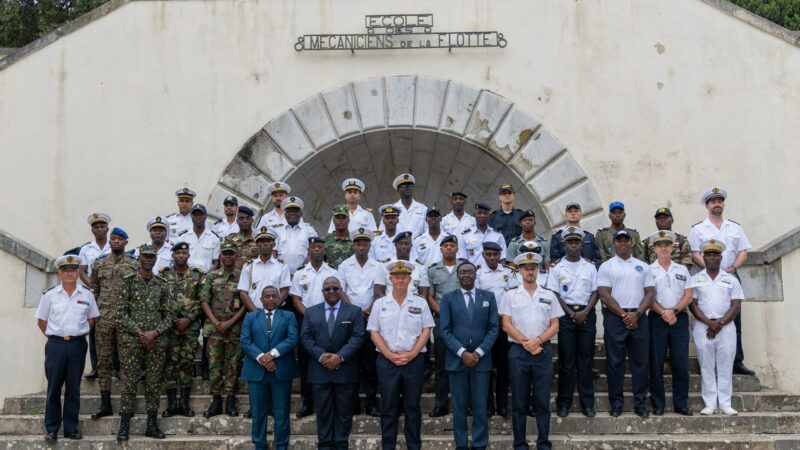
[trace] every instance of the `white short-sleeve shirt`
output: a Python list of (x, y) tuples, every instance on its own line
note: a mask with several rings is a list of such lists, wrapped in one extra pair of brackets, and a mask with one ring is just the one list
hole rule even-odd
[(726, 248), (722, 253), (721, 268), (728, 268), (732, 266), (739, 251), (748, 250), (752, 247), (743, 230), (739, 224), (724, 218), (721, 228), (717, 228), (707, 217), (705, 220), (693, 226), (690, 231), (688, 238), (690, 245), (692, 251), (702, 251), (702, 243), (707, 240), (714, 239), (723, 242)]
[(261, 300), (261, 293), (264, 288), (271, 285), (279, 289), (291, 286), (290, 274), (287, 265), (272, 257), (265, 263), (260, 256), (244, 264), (242, 269), (237, 289), (247, 291), (253, 304), (259, 309), (264, 309)]
[(371, 258), (381, 262), (387, 262), (393, 258), (396, 258), (396, 249), (393, 240), (399, 232), (398, 230), (393, 237), (389, 237), (384, 230), (381, 234), (375, 235), (371, 243), (369, 255)]
[(559, 293), (562, 300), (568, 305), (587, 306), (592, 293), (597, 290), (597, 270), (593, 263), (583, 258), (576, 262), (571, 262), (564, 258), (560, 260), (554, 265), (550, 267), (550, 271), (547, 277), (547, 288), (551, 289)]
[[(409, 286), (410, 290), (415, 291), (421, 287), (428, 287), (430, 286), (427, 274), (427, 267), (418, 262), (403, 261), (407, 264), (413, 266), (411, 277), (412, 282)], [(386, 295), (391, 294), (393, 289), (386, 267), (399, 259), (393, 258), (388, 262), (382, 263), (382, 267), (384, 274), (384, 279), (383, 283), (386, 287)]]
[[(351, 231), (357, 230), (362, 227), (373, 231), (377, 229), (377, 227), (374, 216), (372, 212), (358, 205), (358, 206), (355, 212), (349, 214), (350, 220), (348, 226), (348, 230)], [(333, 233), (335, 229), (332, 218), (329, 226), (328, 233)]]
[(460, 220), (452, 211), (442, 218), (441, 227), (445, 234), (459, 235), (464, 229), (473, 228), (475, 227), (475, 220), (473, 216), (465, 212)]
[(180, 242), (176, 240), (181, 233), (186, 230), (192, 230), (193, 224), (191, 217), (191, 213), (183, 215), (178, 212), (165, 217), (169, 226), (167, 238), (173, 242)]
[[(375, 301), (367, 326), (367, 331), (378, 331), (386, 343), (390, 351), (395, 352), (412, 350), (417, 340), (424, 328), (433, 328), (435, 323), (426, 301), (419, 296), (409, 293), (400, 305), (390, 294)], [(426, 351), (424, 346), (422, 352)]]
[(358, 262), (354, 254), (340, 263), (338, 270), (338, 277), (344, 291), (351, 303), (360, 307), (364, 310), (370, 306), (373, 302), (375, 284), (382, 284), (386, 282), (385, 277), (385, 272), (381, 263), (372, 258), (368, 258), (363, 267)]
[[(534, 338), (540, 335), (549, 327), (551, 319), (563, 316), (564, 312), (555, 295), (550, 291), (540, 286), (534, 291), (533, 295), (529, 295), (522, 285), (505, 292), (499, 306), (498, 314), (511, 317), (512, 325), (527, 338)], [(508, 342), (516, 342), (509, 335)]]
[(626, 309), (638, 308), (644, 297), (644, 287), (654, 287), (655, 284), (649, 264), (631, 256), (627, 259), (623, 259), (616, 255), (600, 266), (597, 278), (597, 286), (611, 287), (611, 295), (618, 303), (621, 308)]
[(441, 241), (448, 235), (441, 231), (437, 238), (434, 240), (427, 230), (426, 232), (418, 236), (413, 239), (412, 256), (411, 254), (412, 259), (418, 259), (426, 268), (436, 263), (441, 262), (443, 258), (440, 247)]
[(93, 262), (101, 256), (111, 253), (110, 243), (107, 240), (104, 247), (100, 248), (96, 241), (94, 240), (80, 247), (79, 256), (80, 264), (87, 266), (87, 274), (91, 276), (91, 266)]
[[(394, 204), (392, 206), (400, 211), (397, 228), (397, 232), (411, 231), (413, 236), (420, 235), (427, 230), (426, 216), (427, 208), (424, 204), (412, 199), (412, 203), (407, 210), (400, 199)], [(379, 231), (384, 231), (385, 227), (381, 220)]]
[(190, 254), (188, 262), (189, 267), (198, 268), (207, 273), (212, 266), (213, 260), (219, 258), (220, 248), (221, 242), (219, 236), (206, 227), (199, 237), (196, 234), (192, 228), (186, 233), (179, 237), (179, 240), (188, 244), (190, 248), (189, 251)]
[(287, 265), (292, 274), (302, 265), (308, 255), (308, 238), (317, 236), (315, 229), (309, 224), (301, 221), (293, 227), (286, 225), (282, 230), (278, 232), (278, 236), (275, 242), (275, 249), (278, 253), (278, 255)]
[(501, 301), (506, 290), (510, 289), (519, 285), (518, 280), (512, 276), (512, 272), (508, 267), (498, 264), (494, 270), (490, 269), (487, 264), (483, 264), (477, 268), (475, 287), (479, 289), (487, 290), (493, 293), (498, 304), (498, 309)]
[(458, 237), (458, 252), (457, 257), (460, 259), (466, 259), (476, 265), (481, 264), (483, 251), (482, 243), (486, 242), (493, 242), (499, 245), (501, 249), (501, 259), (505, 259), (506, 255), (506, 244), (503, 235), (490, 227), (488, 227), (485, 233), (474, 227), (462, 232)]
[(214, 224), (211, 229), (214, 233), (218, 235), (221, 240), (224, 240), (228, 235), (238, 233), (239, 231), (239, 227), (237, 221), (235, 220), (231, 223), (227, 223), (227, 217), (223, 217)]
[(656, 259), (650, 266), (655, 284), (656, 294), (656, 300), (663, 309), (674, 309), (683, 297), (685, 289), (690, 287), (690, 275), (686, 266), (671, 261), (670, 265), (668, 270), (664, 270)]
[(292, 278), (289, 294), (296, 296), (301, 297), (303, 305), (307, 308), (315, 305), (324, 302), (322, 287), (325, 279), (332, 277), (338, 278), (337, 270), (324, 261), (318, 270), (314, 269), (310, 262), (297, 270)]
[(715, 279), (712, 280), (705, 269), (692, 276), (689, 285), (693, 290), (693, 296), (697, 301), (698, 306), (709, 319), (717, 319), (722, 318), (731, 306), (731, 300), (744, 300), (744, 294), (741, 285), (735, 276), (721, 270), (718, 274)]
[(48, 321), (45, 331), (46, 336), (57, 336), (62, 337), (83, 335), (89, 333), (90, 329), (88, 319), (95, 318), (100, 315), (94, 296), (89, 289), (78, 284), (71, 296), (63, 289), (63, 285), (60, 284), (44, 293), (35, 314), (36, 319)]

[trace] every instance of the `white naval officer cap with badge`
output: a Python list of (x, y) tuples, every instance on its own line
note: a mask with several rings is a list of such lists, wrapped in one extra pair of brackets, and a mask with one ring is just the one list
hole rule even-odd
[(354, 178), (349, 178), (344, 180), (342, 184), (342, 191), (346, 191), (350, 189), (354, 189), (358, 190), (362, 192), (365, 190), (365, 184), (361, 180)]
[(87, 219), (87, 223), (91, 226), (97, 223), (103, 223), (108, 224), (111, 220), (110, 216), (104, 213), (94, 213), (89, 215)]
[(54, 265), (58, 270), (66, 268), (74, 267), (76, 268), (80, 266), (80, 258), (74, 255), (70, 254), (71, 255), (64, 255), (60, 257), (55, 260)]
[(400, 273), (407, 274), (411, 274), (413, 271), (413, 267), (411, 263), (400, 260), (396, 260), (398, 261), (393, 261), (387, 264), (386, 268), (389, 274), (389, 275), (400, 274)]
[(286, 197), (281, 204), (281, 209), (285, 210), (288, 208), (296, 208), (303, 209), (304, 205), (303, 201), (298, 197), (293, 196), (291, 197)]
[(726, 248), (725, 244), (721, 241), (714, 239), (710, 239), (705, 241), (701, 245), (701, 249), (703, 253), (716, 252), (720, 253), (724, 252)]
[(369, 228), (361, 227), (360, 228), (351, 230), (349, 233), (350, 240), (353, 242), (357, 240), (364, 239), (371, 241), (375, 232)]
[(179, 198), (192, 199), (196, 196), (196, 192), (186, 186), (175, 191), (175, 195)]
[(702, 197), (701, 202), (704, 206), (711, 200), (715, 198), (722, 198), (724, 201), (727, 197), (727, 193), (724, 189), (717, 187), (713, 187), (705, 192)]
[(161, 216), (157, 216), (152, 218), (147, 222), (147, 231), (151, 231), (152, 228), (158, 227), (162, 227), (167, 230), (167, 222)]
[(393, 182), (394, 189), (398, 189), (400, 185), (411, 183), (411, 184), (415, 184), (415, 179), (413, 175), (406, 173), (404, 173), (395, 178)]
[(561, 238), (565, 241), (571, 239), (583, 240), (585, 233), (580, 227), (570, 226), (563, 229), (560, 234)]
[(258, 229), (254, 239), (257, 243), (261, 238), (270, 238), (274, 240), (278, 235), (276, 231), (269, 227), (263, 226)]
[(286, 183), (282, 182), (276, 182), (271, 185), (270, 190), (270, 194), (277, 192), (284, 192), (289, 195), (291, 191), (291, 187)]
[(675, 233), (669, 230), (660, 230), (650, 235), (650, 242), (655, 245), (660, 242), (667, 242), (671, 244), (677, 239)]
[(527, 252), (518, 255), (514, 259), (514, 264), (518, 267), (522, 267), (526, 265), (534, 265), (538, 266), (542, 261), (542, 257), (539, 253)]

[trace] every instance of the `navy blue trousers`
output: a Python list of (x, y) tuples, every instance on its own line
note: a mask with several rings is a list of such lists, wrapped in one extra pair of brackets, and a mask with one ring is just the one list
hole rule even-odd
[(382, 450), (395, 450), (397, 441), (398, 421), (401, 404), (404, 410), (405, 418), (404, 432), (407, 450), (421, 450), (421, 413), (420, 404), (424, 378), (424, 357), (419, 355), (407, 364), (402, 366), (397, 366), (379, 353), (376, 363), (382, 401), (381, 418)]
[[(491, 351), (492, 357), (493, 372), (491, 372), (490, 382), (488, 392), (488, 406), (496, 405), (497, 410), (508, 409), (509, 377), (510, 379), (508, 358), (509, 344), (507, 334), (503, 331), (501, 326), (495, 343)], [(492, 383), (495, 387), (493, 393), (492, 389)]]
[(690, 336), (688, 315), (685, 311), (677, 315), (677, 322), (671, 326), (664, 321), (659, 314), (653, 311), (649, 312), (650, 331), (650, 389), (651, 401), (654, 409), (665, 409), (665, 392), (663, 374), (663, 368), (668, 348), (669, 350), (673, 384), (673, 408), (687, 408), (689, 384), (689, 344)]
[(643, 315), (638, 321), (638, 328), (629, 331), (625, 326), (622, 318), (604, 309), (604, 339), (607, 363), (608, 392), (611, 408), (623, 408), (623, 388), (625, 369), (625, 359), (627, 353), (630, 363), (635, 408), (646, 409), (646, 400), (649, 384), (649, 342), (650, 338), (649, 319)]
[(514, 440), (513, 447), (516, 450), (528, 449), (526, 428), (527, 424), (527, 413), (531, 391), (531, 385), (533, 384), (534, 410), (538, 433), (537, 442), (537, 450), (550, 450), (552, 445), (549, 439), (550, 417), (550, 410), (549, 403), (553, 377), (552, 349), (549, 342), (544, 344), (540, 353), (536, 355), (532, 355), (520, 345), (516, 343), (511, 343), (509, 353), (509, 368), (511, 373), (512, 411), (512, 424)]
[(330, 382), (322, 384), (310, 383), (314, 401), (317, 408), (316, 418), (319, 450), (328, 449), (347, 449), (352, 426), (353, 408), (352, 400), (354, 391), (357, 392), (358, 383), (346, 384), (339, 384)]
[(89, 348), (90, 362), (92, 370), (97, 370), (98, 358), (96, 347), (95, 328), (91, 328), (89, 335)]
[[(48, 433), (53, 432), (57, 433), (63, 423), (65, 433), (74, 433), (78, 431), (80, 403), (80, 385), (85, 363), (88, 344), (85, 338), (66, 341), (57, 337), (48, 338), (45, 347), (45, 358), (44, 363), (47, 382), (47, 392), (45, 410), (45, 427)], [(62, 411), (61, 396), (62, 386), (64, 390), (64, 402)]]
[(472, 429), (472, 448), (485, 448), (488, 444), (488, 428), (487, 405), (490, 375), (490, 371), (477, 371), (472, 368), (465, 368), (460, 371), (448, 371), (453, 407), (453, 423), (454, 437), (457, 450), (467, 450), (469, 430), (467, 422), (467, 405), (471, 404), (473, 414)]
[(565, 315), (559, 319), (558, 343), (558, 393), (556, 403), (559, 407), (571, 407), (576, 378), (578, 387), (579, 400), (582, 407), (594, 407), (595, 401), (592, 367), (595, 351), (596, 325), (596, 314), (593, 309), (587, 316), (587, 322), (582, 325), (578, 325)]
[(434, 382), (435, 398), (435, 408), (445, 408), (449, 409), (449, 396), (450, 392), (448, 372), (445, 369), (445, 355), (447, 351), (447, 347), (440, 333), (440, 317), (438, 315), (434, 316), (435, 326), (432, 331), (434, 339), (434, 356), (435, 378)]
[(258, 382), (250, 381), (248, 385), (252, 416), (251, 438), (256, 449), (267, 449), (267, 427), (268, 411), (271, 405), (274, 415), (274, 441), (277, 449), (283, 450), (287, 448), (290, 435), (289, 408), (291, 398), (291, 381), (279, 381), (273, 373), (267, 373), (262, 381)]
[[(377, 406), (377, 390), (378, 382), (376, 368), (376, 358), (378, 353), (374, 344), (367, 333), (367, 338), (364, 339), (358, 352), (359, 364), (359, 378), (360, 384), (364, 391), (366, 398), (366, 407)], [(360, 406), (359, 389), (357, 384), (353, 394), (353, 407)], [(368, 322), (364, 321), (365, 330)]]

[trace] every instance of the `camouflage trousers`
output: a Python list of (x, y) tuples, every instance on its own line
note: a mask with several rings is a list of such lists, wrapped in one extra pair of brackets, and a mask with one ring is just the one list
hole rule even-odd
[(186, 333), (182, 334), (178, 333), (174, 330), (170, 330), (167, 335), (167, 355), (164, 373), (165, 390), (174, 389), (185, 387), (190, 387), (194, 376), (194, 362), (197, 352), (198, 346), (199, 322), (194, 322), (189, 327)]
[(145, 370), (145, 402), (147, 411), (158, 411), (162, 382), (162, 377), (166, 356), (166, 337), (157, 337), (155, 348), (150, 350), (140, 343), (137, 336), (123, 335), (120, 339), (119, 349), (122, 374), (122, 383), (120, 413), (133, 414), (139, 378), (141, 371)]
[(114, 353), (117, 347), (117, 334), (116, 321), (112, 318), (108, 318), (101, 316), (97, 320), (95, 327), (95, 339), (98, 358), (98, 362), (97, 366), (99, 386), (101, 391), (109, 391), (111, 388), (111, 379), (113, 368), (113, 363)]
[(238, 379), (242, 368), (243, 360), (243, 354), (238, 336), (232, 338), (215, 334), (212, 334), (209, 338), (207, 349), (208, 349), (210, 390), (211, 395), (235, 395)]

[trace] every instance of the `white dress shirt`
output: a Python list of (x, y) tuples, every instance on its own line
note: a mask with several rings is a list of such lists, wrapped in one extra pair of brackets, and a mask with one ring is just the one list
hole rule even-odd
[(375, 284), (382, 284), (386, 283), (384, 266), (373, 258), (368, 258), (363, 267), (358, 262), (354, 254), (344, 260), (339, 266), (337, 276), (344, 291), (351, 303), (363, 309), (367, 309), (372, 304), (374, 296), (374, 288)]
[(649, 264), (630, 256), (628, 259), (623, 259), (616, 255), (600, 266), (597, 278), (597, 286), (611, 287), (611, 295), (623, 309), (629, 309), (638, 308), (644, 298), (644, 287), (654, 287), (655, 283)]
[[(411, 275), (411, 283), (409, 286), (409, 290), (414, 292), (421, 287), (428, 287), (430, 286), (427, 274), (427, 267), (426, 267), (418, 262), (413, 262), (405, 260), (403, 262), (413, 267)], [(383, 283), (377, 283), (386, 285), (386, 295), (391, 294), (393, 289), (386, 267), (399, 259), (394, 258), (387, 262), (382, 264), (382, 268), (384, 275), (384, 279)]]
[(668, 270), (664, 270), (656, 259), (650, 266), (654, 278), (656, 293), (656, 300), (663, 309), (674, 309), (683, 297), (685, 289), (690, 288), (690, 275), (688, 269), (683, 265), (670, 260), (670, 265)]
[(111, 251), (108, 239), (102, 249), (100, 248), (95, 239), (81, 247), (79, 253), (80, 265), (88, 266), (87, 269), (87, 275), (91, 275), (91, 265), (99, 257), (110, 253)]
[(415, 260), (419, 260), (426, 268), (431, 266), (431, 265), (442, 261), (443, 257), (441, 252), (440, 243), (447, 235), (442, 230), (436, 239), (434, 239), (427, 230), (426, 232), (414, 238), (411, 257)]
[(212, 266), (214, 260), (219, 258), (220, 248), (221, 242), (219, 236), (206, 227), (198, 238), (193, 228), (180, 237), (181, 241), (185, 242), (190, 246), (188, 265), (193, 268), (198, 268), (207, 273)]
[[(397, 232), (412, 231), (412, 237), (417, 236), (427, 231), (427, 227), (426, 218), (427, 208), (424, 204), (412, 199), (412, 203), (407, 210), (400, 199), (392, 206), (400, 211), (399, 220), (397, 227)], [(385, 230), (384, 224), (381, 222), (379, 230), (381, 231)]]
[(521, 283), (512, 275), (512, 271), (507, 267), (500, 264), (493, 270), (489, 268), (487, 264), (484, 263), (477, 268), (475, 288), (487, 290), (493, 293), (498, 304), (498, 308), (505, 292), (510, 289), (519, 285)]
[[(373, 213), (369, 210), (358, 205), (358, 206), (355, 212), (349, 214), (350, 222), (349, 220), (348, 230), (353, 231), (362, 227), (369, 230), (376, 231), (377, 227)], [(332, 217), (327, 234), (333, 233), (335, 230)]]
[(721, 270), (718, 274), (716, 278), (712, 280), (705, 269), (692, 276), (689, 285), (693, 290), (693, 298), (697, 299), (697, 305), (707, 318), (712, 319), (721, 319), (731, 307), (731, 300), (744, 300), (744, 294), (741, 285), (735, 276)]
[(279, 235), (283, 230), (284, 228), (288, 226), (288, 223), (286, 222), (285, 215), (279, 215), (275, 209), (273, 209), (267, 213), (262, 216), (255, 229), (257, 230), (265, 226), (274, 229)]
[(501, 259), (505, 259), (506, 255), (506, 246), (504, 236), (492, 228), (487, 226), (486, 232), (482, 232), (474, 227), (463, 231), (458, 237), (458, 253), (457, 257), (461, 259), (466, 259), (476, 265), (481, 264), (483, 249), (482, 244), (487, 241), (497, 243), (501, 249)]
[(238, 233), (239, 231), (239, 227), (235, 217), (232, 223), (227, 223), (227, 217), (223, 217), (223, 218), (219, 220), (212, 226), (211, 230), (219, 236), (220, 240), (224, 240), (228, 235)]
[(475, 227), (475, 220), (473, 216), (465, 212), (460, 220), (452, 211), (443, 217), (441, 223), (441, 227), (444, 233), (459, 236), (463, 230)]
[(78, 283), (72, 295), (68, 295), (61, 284), (45, 292), (35, 313), (35, 318), (47, 322), (45, 332), (46, 336), (56, 336), (61, 337), (86, 335), (90, 330), (88, 319), (95, 318), (100, 315), (94, 296), (89, 289), (84, 287)]
[(387, 262), (393, 258), (396, 258), (396, 249), (393, 240), (399, 232), (399, 230), (391, 237), (387, 236), (386, 232), (384, 231), (374, 237), (371, 243), (369, 256), (380, 262)]
[[(391, 352), (409, 351), (413, 349), (424, 328), (433, 328), (435, 323), (426, 300), (409, 292), (400, 306), (390, 294), (376, 300), (367, 324), (367, 331), (378, 331)], [(424, 345), (421, 352), (426, 352)]]
[(169, 226), (167, 239), (173, 242), (180, 242), (180, 240), (176, 240), (182, 231), (192, 230), (193, 224), (191, 217), (191, 213), (183, 215), (178, 212), (165, 217)]
[(315, 305), (324, 302), (322, 287), (325, 279), (331, 277), (337, 277), (338, 271), (325, 262), (323, 262), (318, 270), (314, 269), (310, 262), (297, 270), (292, 278), (289, 294), (302, 298), (302, 304), (307, 308)]
[[(540, 286), (530, 296), (523, 286), (518, 286), (505, 292), (497, 313), (501, 315), (511, 317), (512, 325), (527, 338), (535, 338), (543, 333), (550, 325), (550, 319), (562, 317), (564, 313), (554, 293)], [(509, 334), (508, 341), (516, 343)]]
[(308, 238), (318, 236), (312, 225), (306, 223), (301, 220), (298, 224), (293, 227), (287, 224), (278, 234), (275, 247), (278, 253), (278, 257), (288, 265), (290, 273), (294, 273), (303, 263), (306, 259), (308, 255)]
[(279, 289), (292, 286), (288, 266), (273, 257), (264, 262), (260, 256), (244, 264), (241, 273), (237, 287), (237, 289), (247, 291), (253, 304), (259, 309), (263, 309), (263, 305), (261, 302), (261, 293), (264, 288), (271, 285)]
[(688, 238), (690, 245), (692, 251), (702, 251), (702, 243), (707, 240), (714, 239), (723, 242), (726, 247), (722, 254), (721, 268), (728, 268), (732, 266), (739, 251), (748, 250), (752, 247), (743, 230), (739, 224), (724, 218), (721, 228), (717, 228), (707, 217), (705, 220), (693, 226), (690, 231)]
[(597, 290), (597, 270), (593, 263), (581, 257), (578, 262), (572, 262), (564, 258), (551, 267), (547, 278), (547, 288), (552, 290), (558, 292), (562, 300), (568, 305), (587, 306), (592, 293)]

